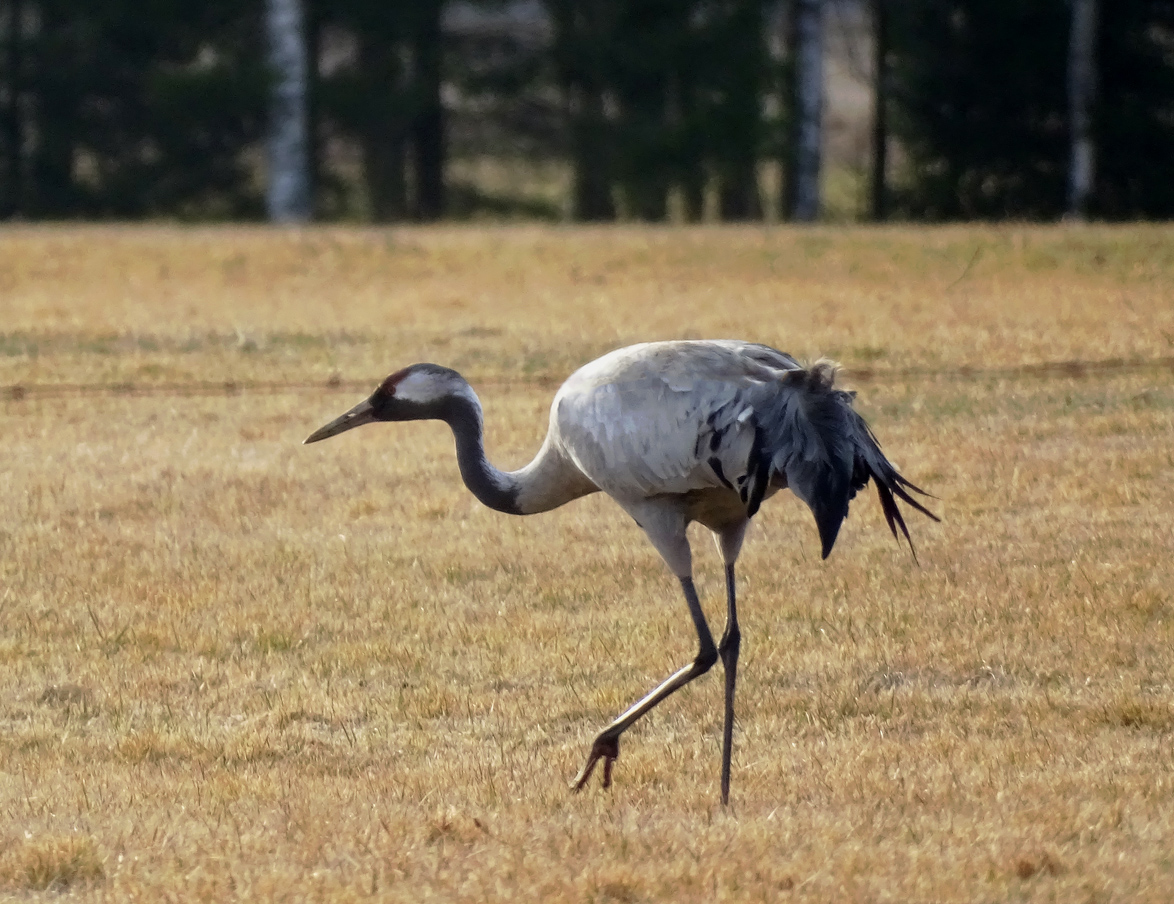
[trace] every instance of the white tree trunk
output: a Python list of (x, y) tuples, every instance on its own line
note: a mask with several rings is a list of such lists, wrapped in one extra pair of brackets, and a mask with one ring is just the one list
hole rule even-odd
[(873, 0), (871, 5), (874, 46), (873, 101), (870, 217), (879, 223), (887, 218), (887, 212), (888, 109), (889, 83), (890, 77), (888, 60), (889, 42), (889, 17), (888, 0)]
[(302, 0), (266, 0), (266, 22), (269, 44), (269, 59), (274, 81), (271, 92), (268, 149), (268, 176), (267, 207), (270, 220), (277, 222), (304, 222), (311, 217), (311, 197), (309, 181), (308, 136), (307, 116), (308, 74)]
[(795, 23), (797, 43), (795, 109), (797, 120), (795, 158), (795, 203), (793, 214), (795, 220), (809, 222), (817, 220), (820, 210), (820, 183), (823, 93), (823, 51), (822, 47), (823, 15), (823, 0), (796, 0)]
[(1072, 10), (1068, 66), (1068, 91), (1071, 150), (1068, 185), (1067, 218), (1084, 220), (1093, 190), (1095, 171), (1094, 146), (1092, 134), (1091, 111), (1096, 89), (1095, 43), (1096, 39), (1096, 0), (1072, 0)]

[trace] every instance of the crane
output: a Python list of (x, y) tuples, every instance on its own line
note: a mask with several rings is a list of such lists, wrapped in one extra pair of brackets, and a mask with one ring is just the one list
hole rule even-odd
[[(586, 762), (571, 785), (581, 791), (602, 759), (604, 788), (610, 786), (621, 734), (653, 707), (722, 660), (725, 676), (721, 784), (722, 805), (729, 801), (736, 672), (741, 639), (736, 610), (735, 565), (750, 522), (764, 500), (787, 487), (813, 512), (824, 559), (830, 554), (851, 499), (872, 480), (890, 531), (914, 548), (896, 498), (938, 521), (909, 491), (930, 495), (904, 478), (882, 452), (869, 426), (851, 405), (855, 394), (835, 388), (836, 364), (823, 358), (807, 368), (789, 355), (765, 345), (732, 340), (681, 340), (642, 343), (615, 350), (581, 367), (566, 380), (553, 399), (547, 436), (531, 463), (506, 473), (488, 462), (483, 443), (483, 408), (469, 383), (456, 371), (430, 363), (415, 364), (389, 375), (369, 397), (307, 437), (310, 444), (371, 422), (439, 419), (452, 428), (461, 478), (479, 501), (497, 511), (518, 515), (542, 513), (594, 492), (605, 492), (634, 519), (679, 581), (698, 640), (698, 654), (604, 728), (594, 740)], [(724, 565), (728, 617), (720, 641), (715, 645), (694, 585), (687, 527), (694, 520), (712, 531)]]

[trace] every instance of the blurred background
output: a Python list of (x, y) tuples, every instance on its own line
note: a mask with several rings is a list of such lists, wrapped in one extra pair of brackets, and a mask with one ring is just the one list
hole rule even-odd
[(554, 221), (811, 221), (1102, 218), (1167, 218), (1174, 213), (1174, 3), (1164, 0), (710, 0), (5, 0), (0, 3), (0, 217), (7, 220), (134, 219), (396, 222), (447, 219), (532, 219)]

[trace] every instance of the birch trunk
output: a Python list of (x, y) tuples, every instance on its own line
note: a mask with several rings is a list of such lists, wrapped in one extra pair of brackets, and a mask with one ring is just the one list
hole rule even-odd
[(1086, 217), (1089, 203), (1093, 190), (1095, 173), (1094, 146), (1092, 134), (1091, 111), (1096, 89), (1095, 49), (1096, 35), (1096, 0), (1072, 0), (1072, 12), (1068, 66), (1068, 92), (1071, 147), (1068, 187), (1067, 218), (1081, 220)]
[(311, 218), (307, 117), (308, 71), (301, 0), (266, 0), (266, 24), (269, 42), (270, 65), (274, 79), (270, 99), (270, 119), (268, 143), (268, 167), (267, 205), (269, 220), (280, 223), (304, 222)]
[(887, 219), (887, 186), (886, 177), (887, 169), (889, 72), (887, 59), (889, 46), (888, 29), (888, 0), (873, 0), (874, 64), (872, 142), (871, 219), (878, 222)]
[(795, 19), (797, 57), (795, 62), (796, 76), (796, 97), (795, 112), (797, 120), (794, 175), (795, 183), (794, 219), (801, 222), (812, 222), (818, 218), (820, 210), (820, 184), (823, 90), (822, 15), (822, 0), (796, 0)]

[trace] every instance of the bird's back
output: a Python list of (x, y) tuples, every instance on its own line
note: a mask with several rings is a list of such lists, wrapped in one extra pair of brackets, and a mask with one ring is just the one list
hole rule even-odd
[(892, 499), (894, 494), (929, 515), (904, 489), (913, 488), (886, 459), (864, 421), (852, 410), (851, 395), (834, 388), (834, 365), (822, 362), (806, 370), (789, 355), (766, 346), (730, 340), (652, 342), (618, 349), (581, 368), (568, 379), (553, 400), (551, 431), (564, 454), (594, 485), (621, 501), (661, 496), (703, 497), (704, 506), (728, 512), (740, 505), (745, 518), (752, 517), (765, 497), (787, 486), (813, 510), (827, 556), (854, 494), (874, 478), (889, 527), (908, 533)]
[(580, 393), (594, 387), (612, 383), (651, 379), (661, 380), (677, 391), (690, 391), (699, 380), (714, 380), (739, 383), (749, 380), (771, 380), (781, 372), (801, 369), (801, 365), (790, 355), (764, 345), (734, 340), (674, 340), (635, 344), (612, 351), (583, 366), (567, 379), (559, 394)]
[(553, 401), (552, 418), (564, 449), (587, 476), (606, 492), (620, 498), (680, 493), (709, 488), (729, 488), (748, 458), (753, 441), (753, 410), (787, 373), (802, 369), (791, 356), (765, 346), (729, 340), (644, 343), (616, 350), (584, 366), (568, 379)]

